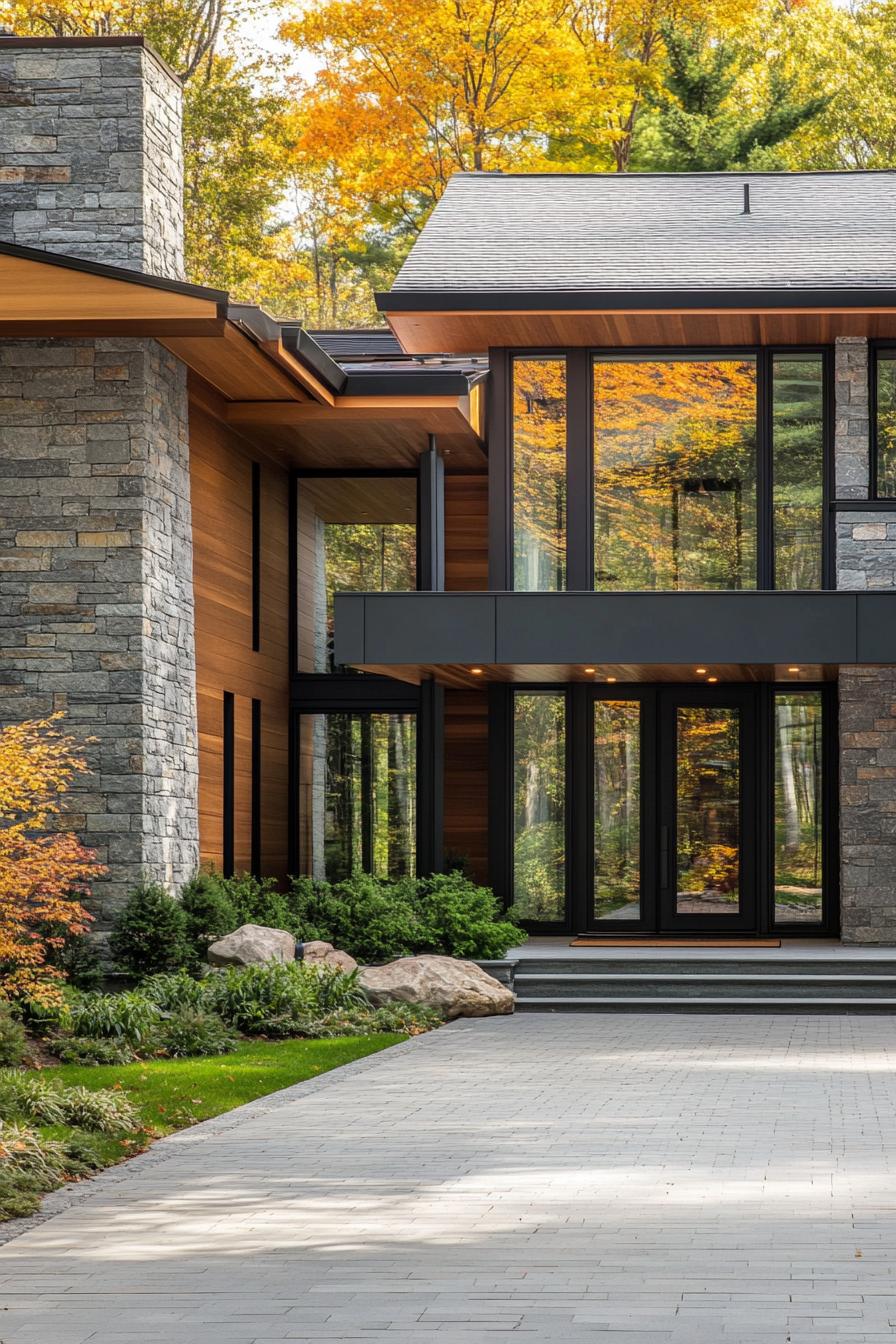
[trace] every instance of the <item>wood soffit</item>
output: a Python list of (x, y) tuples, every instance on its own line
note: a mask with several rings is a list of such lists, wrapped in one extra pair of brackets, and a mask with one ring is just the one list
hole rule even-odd
[(483, 468), (486, 458), (479, 434), (482, 398), (438, 395), (338, 396), (278, 339), (259, 339), (227, 317), (227, 295), (195, 286), (124, 274), (119, 269), (9, 246), (0, 251), (0, 338), (98, 338), (106, 336), (153, 337), (186, 364), (191, 376), (191, 395), (201, 397), (202, 409), (222, 420), (260, 451), (288, 466), (326, 468), (412, 466), (435, 432), (453, 469)]

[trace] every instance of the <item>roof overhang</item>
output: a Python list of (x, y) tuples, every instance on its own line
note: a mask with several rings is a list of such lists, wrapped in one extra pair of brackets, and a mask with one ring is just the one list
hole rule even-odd
[(820, 679), (841, 665), (896, 663), (896, 594), (833, 592), (740, 592), (666, 593), (393, 593), (337, 594), (335, 601), (335, 658), (338, 663), (415, 682), (431, 676), (447, 684), (474, 687), (490, 680), (525, 682), (595, 681), (595, 674), (626, 680), (690, 679), (699, 682), (696, 666), (709, 667), (721, 680), (774, 679), (798, 667), (797, 680)]
[(224, 292), (48, 252), (0, 243), (0, 338), (89, 338), (128, 336), (156, 338), (189, 368), (202, 405), (269, 454), (292, 466), (335, 468), (412, 466), (434, 433), (451, 469), (482, 469), (484, 462), (481, 384), (461, 372), (445, 370), (348, 374), (297, 324), (281, 324), (251, 305), (232, 304)]
[(376, 296), (377, 304), (407, 353), (421, 353), (437, 349), (451, 354), (471, 354), (494, 346), (545, 347), (568, 345), (639, 347), (823, 343), (844, 335), (896, 339), (896, 289), (792, 289), (762, 290), (483, 291), (394, 291)]

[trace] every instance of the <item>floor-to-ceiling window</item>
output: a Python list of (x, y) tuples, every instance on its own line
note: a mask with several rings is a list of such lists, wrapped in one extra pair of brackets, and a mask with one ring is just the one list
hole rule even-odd
[(821, 691), (781, 691), (774, 695), (774, 801), (773, 824), (774, 863), (774, 918), (779, 923), (817, 924), (822, 918), (824, 867), (823, 798), (823, 709)]
[[(754, 349), (740, 352), (510, 355), (509, 508), (510, 543), (507, 563), (498, 555), (495, 568), (516, 591), (560, 591), (570, 587), (612, 591), (671, 591), (822, 588), (826, 583), (825, 454), (830, 435), (831, 351)], [(878, 368), (878, 479), (887, 488), (890, 471), (888, 417), (894, 361), (881, 358)], [(592, 496), (587, 508), (581, 500), (587, 489)]]
[(547, 691), (520, 692), (514, 696), (513, 731), (513, 892), (515, 908), (521, 918), (541, 923), (562, 922), (566, 914), (566, 737), (566, 694)]

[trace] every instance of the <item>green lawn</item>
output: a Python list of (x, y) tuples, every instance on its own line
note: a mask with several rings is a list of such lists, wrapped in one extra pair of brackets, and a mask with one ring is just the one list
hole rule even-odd
[(63, 1065), (42, 1070), (42, 1076), (94, 1088), (122, 1088), (139, 1107), (145, 1126), (159, 1134), (166, 1134), (373, 1053), (406, 1038), (398, 1034), (380, 1034), (375, 1036), (274, 1042), (244, 1041), (233, 1054), (205, 1058), (147, 1061), (118, 1066)]

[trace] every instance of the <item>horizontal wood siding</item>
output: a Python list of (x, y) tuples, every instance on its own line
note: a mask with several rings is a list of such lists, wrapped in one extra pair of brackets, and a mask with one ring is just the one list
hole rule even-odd
[(448, 475), (445, 479), (445, 590), (486, 591), (488, 587), (488, 478), (484, 475), (459, 476)]
[(196, 618), (197, 692), (200, 752), (200, 847), (202, 862), (221, 865), (223, 829), (223, 693), (230, 690), (235, 699), (235, 789), (234, 822), (236, 871), (249, 870), (251, 862), (251, 700), (261, 700), (261, 872), (282, 877), (287, 867), (288, 779), (288, 475), (280, 467), (261, 461), (260, 649), (252, 651), (252, 449), (195, 400), (191, 401), (190, 436)]
[(486, 691), (462, 691), (449, 688), (445, 691), (444, 776), (444, 840), (446, 855), (450, 858), (463, 856), (477, 881), (488, 883), (488, 700)]

